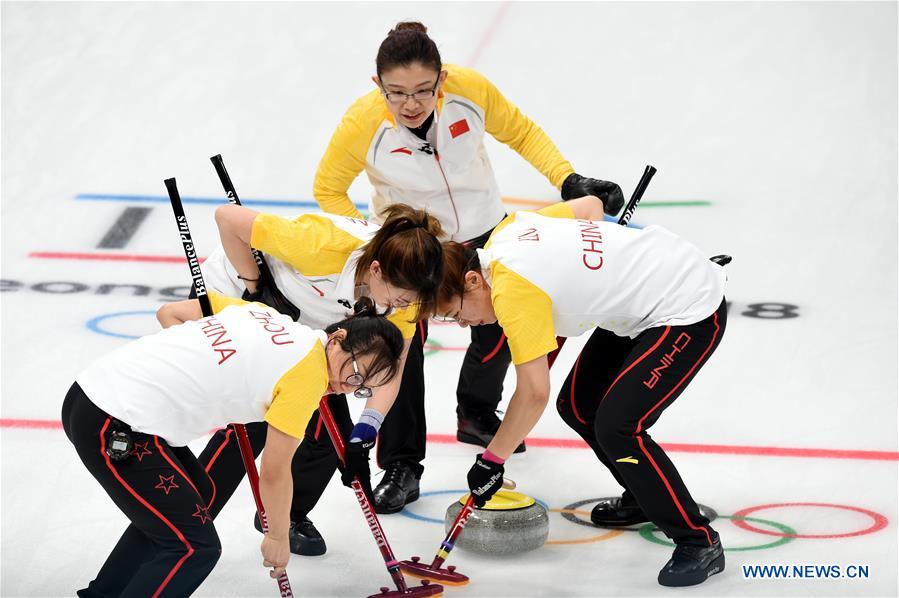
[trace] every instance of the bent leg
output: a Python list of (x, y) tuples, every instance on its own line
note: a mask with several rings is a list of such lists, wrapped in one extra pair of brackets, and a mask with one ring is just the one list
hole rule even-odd
[(600, 404), (595, 421), (596, 437), (602, 449), (609, 456), (646, 515), (676, 543), (710, 546), (718, 536), (702, 515), (672, 462), (646, 431), (682, 392), (718, 346), (726, 324), (726, 309), (723, 303), (721, 307), (707, 319), (693, 325), (650, 329), (636, 338), (638, 342)]

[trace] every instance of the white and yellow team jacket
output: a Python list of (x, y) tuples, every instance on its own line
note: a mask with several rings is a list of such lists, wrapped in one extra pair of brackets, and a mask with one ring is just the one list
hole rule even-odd
[(215, 315), (168, 328), (130, 343), (100, 358), (75, 378), (93, 404), (131, 427), (134, 431), (161, 436), (172, 446), (181, 446), (231, 422), (244, 423), (264, 420), (286, 434), (299, 439), (328, 384), (325, 345), (328, 337), (323, 331), (311, 329), (264, 305), (222, 298), (210, 293)]
[(501, 94), (491, 82), (474, 70), (453, 65), (443, 65), (448, 74), (439, 96), (434, 120), (424, 141), (394, 121), (378, 88), (358, 99), (348, 110), (333, 135), (316, 173), (313, 192), (321, 208), (327, 212), (361, 218), (347, 192), (358, 173), (365, 170), (374, 188), (369, 210), (373, 221), (380, 221), (384, 208), (397, 202), (427, 210), (439, 220), (452, 240), (465, 241), (481, 235), (495, 226), (505, 215), (500, 193), (484, 144), (485, 133), (510, 146), (559, 188), (573, 169), (546, 134)]
[[(351, 315), (355, 299), (355, 270), (365, 245), (380, 227), (376, 224), (356, 218), (309, 212), (291, 220), (270, 214), (261, 214), (254, 220), (250, 245), (264, 253), (278, 289), (302, 312), (298, 321), (310, 327), (322, 329)], [(209, 289), (230, 297), (241, 297), (245, 287), (221, 246), (211, 253), (202, 266), (205, 283)], [(392, 310), (388, 317), (401, 331), (405, 340), (413, 336), (415, 328), (410, 309)]]
[(724, 268), (712, 262), (693, 245), (659, 226), (636, 229), (624, 227), (612, 222), (552, 218), (540, 213), (519, 211), (505, 219), (495, 230), (484, 248), (478, 250), (483, 275), (491, 286), (491, 298), (498, 320), (508, 339), (514, 364), (522, 364), (549, 353), (557, 347), (556, 337), (573, 337), (598, 327), (622, 336), (634, 337), (648, 328), (667, 325), (689, 325), (705, 319), (719, 307), (723, 299), (726, 276)]

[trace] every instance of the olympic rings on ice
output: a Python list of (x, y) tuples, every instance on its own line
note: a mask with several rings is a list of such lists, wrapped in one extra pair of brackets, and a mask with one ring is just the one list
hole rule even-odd
[[(736, 515), (730, 516), (720, 515), (719, 517), (723, 519), (730, 519), (736, 524), (738, 521), (749, 520), (776, 528), (780, 530), (782, 537), (775, 541), (753, 546), (749, 546), (733, 547), (725, 545), (724, 551), (743, 551), (758, 550), (774, 548), (793, 541), (791, 535), (795, 534), (795, 530), (784, 524), (772, 521), (762, 519), (741, 517)], [(659, 530), (651, 523), (647, 523), (639, 528), (639, 535), (648, 541), (665, 546), (672, 547), (676, 545), (672, 542), (655, 537), (654, 532)]]
[[(876, 512), (858, 507), (828, 503), (796, 502), (798, 503), (776, 503), (745, 508), (740, 510), (735, 513), (734, 525), (743, 529), (762, 534), (792, 538), (815, 539), (830, 539), (854, 537), (874, 533), (883, 529), (888, 526), (888, 519), (883, 515)], [(744, 516), (758, 511), (786, 507), (819, 507), (836, 509), (862, 513), (872, 519), (872, 524), (868, 527), (854, 532), (831, 534), (799, 534), (794, 531), (780, 533), (759, 529), (745, 522), (753, 520)]]
[[(140, 310), (138, 311), (128, 311), (108, 313), (97, 316), (91, 319), (86, 322), (86, 327), (90, 330), (97, 333), (118, 338), (128, 339), (130, 340), (140, 338), (140, 336), (111, 331), (100, 325), (105, 321), (130, 316), (138, 316), (155, 315), (155, 310)], [(158, 323), (154, 322), (157, 328), (148, 330), (148, 334), (158, 331)]]

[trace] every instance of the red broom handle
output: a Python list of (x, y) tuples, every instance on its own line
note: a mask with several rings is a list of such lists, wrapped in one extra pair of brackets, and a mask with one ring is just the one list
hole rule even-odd
[[(242, 459), (246, 469), (248, 478), (255, 502), (263, 533), (268, 533), (268, 524), (259, 488), (259, 477), (251, 445), (247, 433), (245, 424), (231, 424), (236, 433)], [(293, 598), (292, 589), (286, 571), (276, 579), (281, 598)]]
[[(395, 584), (398, 591), (403, 592), (407, 591), (406, 583), (390, 545), (368, 498), (365, 493), (357, 476), (353, 481), (351, 485), (365, 517), (366, 521), (384, 560), (388, 571)], [(323, 396), (319, 405), (319, 412), (334, 445), (340, 461), (345, 464), (345, 443), (335, 419), (330, 409), (327, 396)]]

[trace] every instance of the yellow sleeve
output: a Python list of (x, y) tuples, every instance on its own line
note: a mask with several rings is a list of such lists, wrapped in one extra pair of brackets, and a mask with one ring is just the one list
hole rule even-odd
[(327, 387), (327, 365), (324, 348), (320, 342), (316, 341), (309, 353), (278, 380), (273, 391), (272, 402), (265, 415), (265, 421), (282, 432), (298, 439), (302, 439), (307, 424)]
[(386, 317), (401, 331), (404, 341), (413, 337), (416, 329), (417, 322), (415, 318), (417, 314), (417, 308), (413, 306), (401, 309), (395, 309)]
[(560, 201), (544, 207), (535, 212), (546, 217), (559, 218), (575, 219), (575, 215), (573, 210), (567, 202)]
[(247, 302), (239, 298), (235, 298), (226, 296), (211, 290), (207, 290), (207, 294), (209, 298), (213, 313), (215, 315), (231, 305), (247, 305)]
[(373, 138), (384, 117), (385, 106), (378, 90), (374, 90), (359, 99), (348, 109), (333, 135), (316, 171), (313, 187), (313, 195), (323, 211), (361, 219), (362, 215), (353, 203), (348, 194), (348, 190), (355, 179), (365, 168), (367, 154)]
[(511, 147), (540, 172), (557, 188), (561, 188), (563, 182), (574, 170), (545, 132), (503, 96), (499, 90), (485, 77), (474, 70), (453, 65), (446, 65), (448, 76), (444, 85), (446, 92), (468, 97), (484, 110), (486, 131), (499, 141)]
[(254, 219), (251, 235), (251, 246), (290, 265), (304, 276), (322, 276), (340, 272), (343, 268), (351, 253), (364, 244), (363, 240), (341, 229), (329, 218), (314, 214), (304, 214), (292, 220), (269, 214), (261, 213)]
[(552, 312), (552, 301), (545, 292), (518, 274), (498, 262), (494, 262), (491, 268), (492, 287), (491, 292), (491, 300), (499, 323), (506, 335), (511, 352), (513, 364), (519, 365), (547, 354), (557, 348)]

